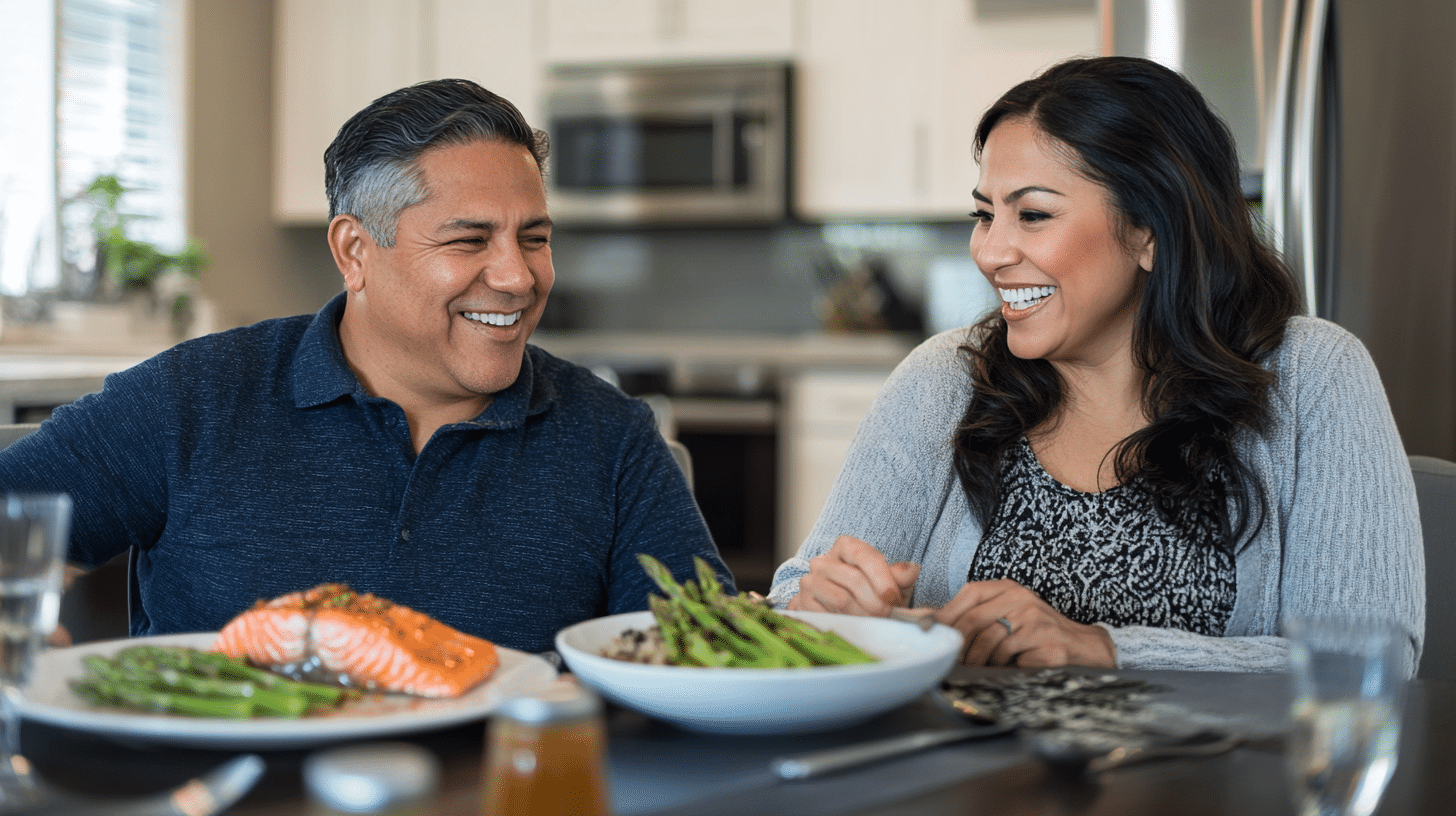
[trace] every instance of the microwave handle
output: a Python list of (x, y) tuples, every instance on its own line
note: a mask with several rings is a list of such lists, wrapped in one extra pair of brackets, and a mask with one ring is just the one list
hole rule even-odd
[(715, 113), (713, 119), (713, 164), (712, 173), (715, 189), (722, 191), (732, 190), (737, 148), (735, 141), (738, 137), (735, 126), (734, 115), (730, 108), (722, 108)]

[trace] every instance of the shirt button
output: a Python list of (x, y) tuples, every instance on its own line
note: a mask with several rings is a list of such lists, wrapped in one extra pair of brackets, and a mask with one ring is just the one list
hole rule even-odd
[(401, 528), (399, 536), (401, 540), (406, 541), (410, 540), (410, 532), (408, 528)]

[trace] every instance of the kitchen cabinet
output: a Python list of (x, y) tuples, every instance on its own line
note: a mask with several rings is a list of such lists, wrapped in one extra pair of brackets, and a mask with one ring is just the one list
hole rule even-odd
[(420, 81), (444, 76), (473, 79), (514, 102), (530, 122), (538, 121), (541, 74), (538, 16), (532, 3), (500, 0), (435, 0), (432, 4), (390, 0), (278, 0), (275, 7), (274, 216), (279, 223), (318, 224), (326, 222), (328, 213), (322, 155), (344, 121), (380, 95)]
[(806, 369), (787, 378), (783, 384), (780, 438), (779, 519), (776, 559), (779, 563), (795, 554), (815, 523), (827, 499), (857, 430), (890, 373), (890, 369), (859, 369), (850, 370), (830, 369)]
[(424, 19), (417, 4), (382, 0), (278, 0), (275, 9), (275, 70), (274, 215), (282, 223), (321, 222), (327, 220), (327, 202), (324, 191), (323, 153), (343, 121), (380, 94), (423, 79), (425, 72), (423, 31)]
[(668, 60), (787, 59), (793, 55), (796, 0), (736, 0), (730, 3), (719, 0), (546, 0), (546, 60), (553, 63)]
[(984, 110), (1006, 89), (1062, 58), (1098, 53), (1098, 28), (1094, 2), (1088, 0), (1084, 9), (1028, 4), (1029, 11), (1007, 3), (989, 5), (968, 0), (900, 0), (892, 5), (874, 0), (805, 0), (797, 54), (796, 211), (810, 220), (862, 218), (964, 218), (973, 205), (969, 194), (978, 177), (972, 149), (975, 126)]

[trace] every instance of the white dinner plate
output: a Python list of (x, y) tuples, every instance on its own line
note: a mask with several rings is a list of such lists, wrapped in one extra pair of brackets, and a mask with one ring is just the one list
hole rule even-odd
[(142, 645), (184, 646), (202, 650), (210, 649), (217, 636), (216, 632), (179, 634), (105, 641), (46, 651), (39, 656), (20, 709), (25, 718), (60, 726), (133, 740), (211, 748), (240, 749), (298, 748), (350, 739), (371, 738), (451, 726), (487, 716), (504, 697), (537, 691), (555, 682), (558, 672), (540, 656), (497, 646), (500, 665), (489, 680), (455, 699), (428, 699), (399, 694), (371, 695), (334, 713), (297, 719), (260, 718), (245, 720), (229, 720), (124, 711), (92, 705), (73, 694), (68, 681), (84, 675), (83, 658), (95, 654), (110, 656), (127, 646)]

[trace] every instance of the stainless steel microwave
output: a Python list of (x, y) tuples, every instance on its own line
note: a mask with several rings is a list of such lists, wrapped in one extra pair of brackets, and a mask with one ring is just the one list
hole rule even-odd
[(552, 70), (547, 93), (548, 131), (551, 138), (551, 158), (547, 178), (552, 215), (559, 223), (631, 224), (767, 223), (788, 216), (790, 65), (776, 62), (740, 64), (560, 66)]

